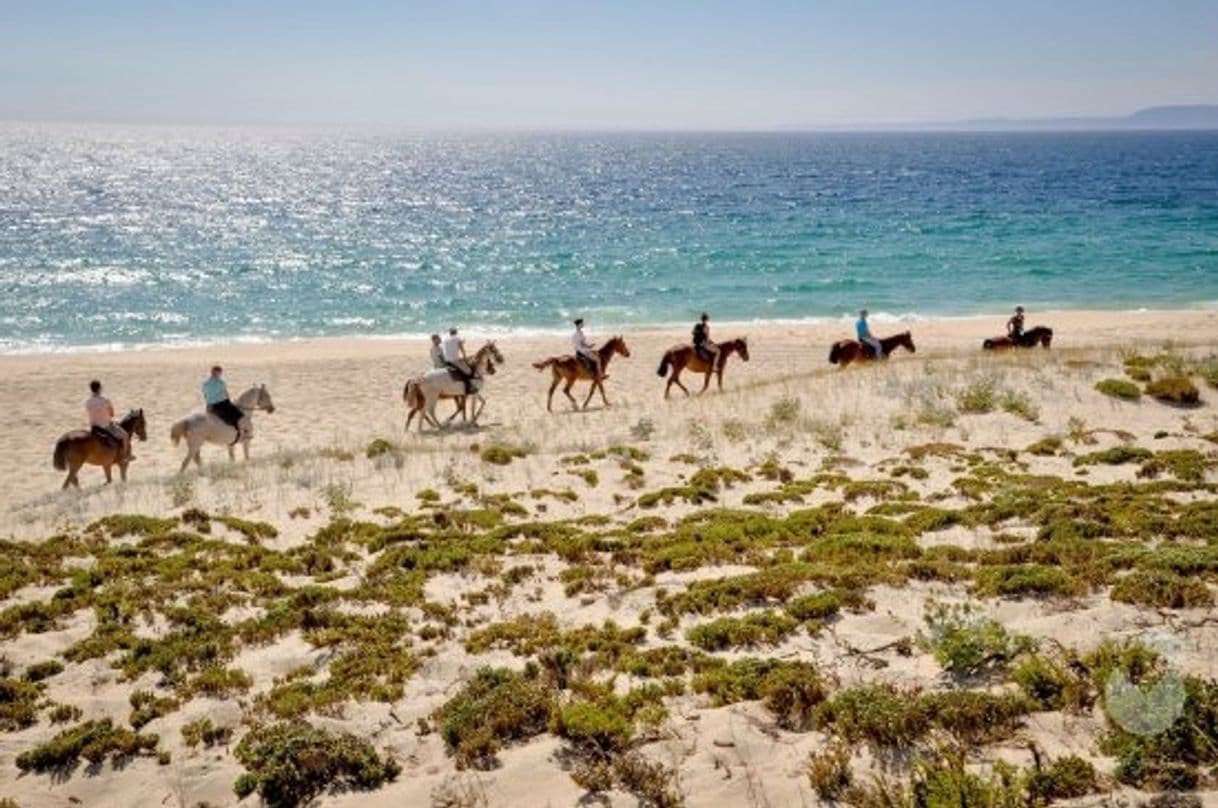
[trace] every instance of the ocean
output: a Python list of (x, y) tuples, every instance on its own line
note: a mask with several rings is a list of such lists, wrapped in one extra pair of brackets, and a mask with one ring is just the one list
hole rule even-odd
[(761, 321), (845, 318), (862, 306), (891, 318), (1001, 314), (1013, 307), (1099, 309), (1218, 307), (1218, 133), (920, 134), (500, 134), (426, 135), (373, 132), (5, 124), (0, 133), (0, 353), (309, 337), (414, 335), (459, 326), (474, 334), (566, 330), (572, 316), (585, 316), (592, 331), (689, 322), (704, 309), (716, 320)]

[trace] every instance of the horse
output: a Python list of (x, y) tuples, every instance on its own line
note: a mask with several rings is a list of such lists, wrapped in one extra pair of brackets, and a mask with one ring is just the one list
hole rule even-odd
[[(423, 394), (419, 386), (424, 375), (418, 375), (406, 381), (403, 391), (403, 399), (408, 409), (404, 429), (408, 431), (412, 420), (416, 415), (420, 415), (420, 426), (422, 422), (422, 414), (425, 402)], [(444, 423), (448, 424), (458, 415), (462, 416), (463, 421), (469, 421), (466, 406), (467, 397), (462, 389), (462, 393), (453, 395), (442, 393), (439, 398), (454, 400), (455, 410)], [(485, 375), (494, 375), (496, 371), (496, 365), (493, 358), (486, 363)], [(475, 423), (482, 410), (481, 405), (473, 415)]]
[[(846, 339), (833, 344), (828, 358), (830, 363), (844, 366), (854, 362), (870, 361), (875, 358), (871, 347), (865, 348), (858, 340)], [(886, 359), (897, 347), (905, 347), (910, 353), (915, 353), (916, 349), (909, 330), (880, 340), (883, 355)]]
[(630, 356), (630, 352), (622, 335), (614, 335), (596, 350), (600, 360), (600, 377), (596, 376), (584, 361), (574, 355), (567, 355), (552, 357), (532, 364), (539, 371), (548, 368), (552, 369), (552, 383), (548, 391), (547, 410), (552, 412), (552, 396), (559, 383), (565, 380), (563, 391), (576, 410), (581, 409), (570, 391), (577, 380), (585, 379), (593, 381), (583, 406), (585, 410), (594, 393), (599, 389), (605, 406), (610, 406), (603, 386), (606, 371), (611, 360), (615, 355)]
[[(53, 454), (53, 466), (55, 470), (69, 472), (61, 488), (65, 489), (72, 485), (79, 489), (80, 485), (77, 476), (79, 469), (86, 463), (103, 466), (107, 485), (112, 482), (111, 466), (118, 465), (122, 482), (126, 482), (128, 461), (123, 455), (123, 445), (109, 446), (90, 430), (74, 430), (63, 435), (56, 443)], [(123, 428), (132, 439), (147, 440), (145, 415), (142, 409), (131, 411), (119, 421), (119, 426)]]
[(692, 345), (684, 344), (673, 347), (664, 354), (657, 372), (658, 376), (663, 377), (668, 374), (671, 366), (671, 373), (666, 384), (664, 395), (667, 400), (674, 383), (689, 397), (689, 391), (681, 382), (679, 377), (682, 371), (687, 368), (692, 372), (704, 374), (704, 382), (699, 395), (707, 391), (712, 375), (717, 375), (718, 389), (722, 391), (723, 374), (727, 359), (733, 353), (738, 353), (743, 361), (749, 361), (747, 338), (740, 337), (729, 341), (719, 343), (720, 350), (716, 364), (712, 368), (712, 363), (704, 358)]
[(235, 460), (234, 446), (238, 441), (242, 444), (244, 459), (249, 461), (249, 443), (252, 438), (252, 416), (255, 411), (263, 410), (270, 414), (276, 410), (265, 384), (249, 388), (232, 403), (243, 413), (243, 419), (249, 422), (250, 426), (244, 434), (211, 413), (196, 413), (181, 420), (171, 426), (170, 437), (176, 447), (184, 437), (188, 450), (178, 473), (184, 472), (192, 458), (201, 469), (200, 450), (205, 442), (227, 446), (230, 461)]
[(1037, 326), (1024, 332), (1017, 337), (1003, 336), (995, 338), (985, 339), (982, 346), (983, 350), (1000, 350), (1014, 347), (1031, 348), (1038, 344), (1042, 347), (1048, 349), (1051, 345), (1054, 330), (1045, 326)]
[[(443, 428), (435, 415), (435, 406), (440, 398), (457, 398), (466, 396), (465, 382), (454, 379), (448, 369), (434, 369), (408, 382), (402, 394), (409, 405), (418, 395), (423, 401), (419, 426), (421, 432), (425, 421), (437, 429)], [(505, 362), (494, 341), (489, 341), (479, 348), (469, 362), (475, 376), (470, 383), (470, 396), (475, 400), (472, 421), (475, 424), (485, 405), (485, 400), (480, 393), (490, 364)], [(407, 427), (411, 418), (408, 414)]]

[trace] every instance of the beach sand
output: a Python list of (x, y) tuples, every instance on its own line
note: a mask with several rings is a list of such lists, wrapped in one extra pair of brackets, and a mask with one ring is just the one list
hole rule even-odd
[[(910, 446), (951, 443), (965, 452), (1014, 451), (1029, 474), (1076, 475), (1069, 456), (1122, 444), (1213, 453), (1204, 436), (1218, 431), (1218, 392), (1202, 387), (1203, 406), (1183, 410), (1151, 401), (1119, 402), (1094, 391), (1097, 380), (1122, 377), (1122, 351), (1155, 354), (1166, 346), (1188, 357), (1204, 358), (1218, 340), (1218, 311), (1110, 312), (1036, 312), (1028, 322), (1055, 328), (1052, 350), (981, 353), (980, 341), (1001, 331), (1001, 319), (944, 319), (872, 326), (881, 335), (910, 328), (918, 353), (897, 353), (887, 364), (840, 369), (826, 363), (830, 342), (849, 335), (848, 325), (713, 323), (718, 340), (747, 334), (752, 361), (730, 360), (723, 393), (664, 401), (656, 367), (664, 349), (687, 338), (685, 329), (626, 333), (631, 357), (613, 359), (606, 388), (612, 405), (577, 412), (557, 393), (552, 414), (544, 407), (549, 378), (530, 363), (566, 350), (563, 336), (499, 339), (506, 363), (486, 386), (487, 407), (478, 428), (403, 433), (402, 383), (426, 364), (426, 341), (330, 340), (0, 358), (5, 383), (0, 401), (13, 423), (0, 484), (0, 535), (34, 542), (116, 512), (174, 516), (189, 507), (275, 524), (280, 532), (266, 547), (301, 546), (337, 512), (368, 518), (387, 505), (414, 512), (420, 492), (477, 484), (481, 494), (511, 494), (540, 520), (603, 517), (616, 525), (654, 513), (673, 523), (699, 507), (682, 501), (643, 510), (639, 495), (685, 484), (696, 468), (756, 469), (772, 460), (803, 478), (830, 467), (859, 480), (890, 479)], [(460, 646), (467, 630), (459, 626), (407, 683), (404, 696), (393, 703), (359, 702), (320, 722), (370, 739), (402, 763), (405, 773), (377, 793), (326, 796), (322, 805), (421, 805), (460, 793), (450, 805), (575, 805), (584, 793), (566, 773), (559, 739), (549, 734), (503, 750), (493, 771), (458, 771), (436, 733), (416, 734), (416, 724), (452, 695), (479, 664), (522, 664), (505, 650), (474, 656)], [(242, 649), (235, 662), (255, 683), (243, 700), (196, 699), (149, 725), (173, 756), (168, 766), (148, 759), (64, 778), (16, 774), (15, 755), (58, 731), (47, 721), (0, 737), (0, 792), (24, 807), (63, 805), (74, 796), (87, 805), (233, 804), (232, 783), (241, 770), (228, 749), (196, 750), (182, 744), (180, 726), (205, 714), (235, 727), (255, 695), (298, 666), (324, 664), (325, 656), (295, 634), (271, 646)], [(712, 709), (704, 695), (674, 696), (664, 726), (642, 749), (676, 771), (686, 805), (817, 805), (805, 771), (808, 754), (825, 746), (823, 734), (781, 731), (756, 700)], [(874, 610), (844, 617), (827, 636), (796, 638), (752, 654), (815, 661), (844, 684), (875, 680), (938, 688), (943, 673), (928, 655), (864, 654), (918, 632), (928, 601), (968, 601), (967, 587), (936, 580), (870, 588)], [(1187, 649), (1175, 662), (1196, 676), (1218, 677), (1218, 640), (1203, 608), (1173, 610), (1165, 624), (1162, 611), (1113, 601), (1100, 590), (1069, 599), (976, 599), (977, 607), (1010, 630), (1084, 649), (1170, 623)], [(657, 586), (675, 592), (693, 580), (749, 572), (749, 562), (658, 573), (651, 582), (572, 597), (565, 594), (556, 556), (537, 561), (537, 584), (486, 604), (462, 599), (487, 581), (470, 571), (429, 577), (428, 599), (467, 609), (470, 625), (549, 611), (566, 627), (611, 620), (634, 627), (653, 609)], [(63, 475), (50, 467), (56, 436), (80, 424), (90, 378), (100, 378), (118, 408), (144, 407), (150, 427), (126, 485), (101, 486), (101, 469), (82, 469), (82, 491), (58, 491)], [(223, 363), (232, 392), (264, 383), (275, 398), (276, 413), (256, 415), (250, 463), (230, 463), (221, 447), (204, 447), (204, 470), (176, 474), (185, 449), (169, 445), (169, 425), (199, 408), (199, 385), (213, 362)], [(49, 697), (124, 722), (131, 690), (153, 681), (128, 682), (103, 659), (68, 666), (49, 681)], [(1052, 755), (1079, 754), (1109, 772), (1113, 762), (1096, 747), (1102, 718), (1037, 712), (1023, 732)], [(61, 652), (93, 629), (84, 611), (53, 630), (0, 640), (0, 655), (19, 668)], [(968, 504), (951, 489), (959, 470), (932, 459), (918, 478), (900, 478), (916, 493), (945, 507)], [(960, 413), (959, 397), (980, 381), (1024, 404), (1019, 412)], [(991, 530), (959, 526), (918, 537), (920, 546), (996, 547)], [(1041, 439), (1085, 433), (1094, 444), (1045, 457), (1022, 451)], [(717, 506), (739, 507), (747, 494), (775, 488), (758, 476), (720, 492)], [(521, 447), (526, 455), (504, 466), (484, 462), (480, 452), (497, 443)], [(1090, 468), (1088, 483), (1135, 480), (1135, 465)], [(636, 472), (603, 450), (616, 445), (637, 447), (649, 456)], [(54, 585), (14, 592), (0, 607), (48, 598)], [(991, 753), (1026, 764), (1026, 750), (1012, 740)], [(583, 454), (599, 477), (593, 485), (565, 457)], [(606, 804), (635, 804), (627, 793), (612, 790)], [(365, 449), (380, 437), (389, 450), (369, 458)], [(838, 493), (818, 492), (806, 505), (841, 499)], [(805, 504), (763, 506), (776, 515)], [(863, 511), (876, 501), (865, 497), (848, 506)], [(466, 335), (471, 353), (482, 340), (473, 332)], [(1106, 779), (1105, 789), (1135, 793)]]

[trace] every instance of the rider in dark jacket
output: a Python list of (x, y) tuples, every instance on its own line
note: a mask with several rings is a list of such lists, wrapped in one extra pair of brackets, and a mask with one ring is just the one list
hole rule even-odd
[(703, 312), (698, 323), (693, 327), (692, 334), (693, 344), (696, 351), (703, 360), (709, 362), (712, 368), (716, 365), (720, 351), (719, 346), (710, 339), (708, 314)]

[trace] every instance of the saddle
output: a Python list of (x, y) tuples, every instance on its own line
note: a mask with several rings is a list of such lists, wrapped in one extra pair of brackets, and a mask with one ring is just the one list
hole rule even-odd
[(709, 363), (713, 361), (713, 354), (706, 348), (704, 344), (694, 344), (694, 349), (696, 356), (705, 362)]
[(578, 363), (584, 367), (589, 373), (596, 373), (597, 367), (592, 359), (586, 355), (576, 353), (575, 357)]
[(95, 425), (91, 427), (91, 434), (96, 438), (106, 447), (110, 449), (119, 449), (122, 445), (122, 441), (108, 428), (103, 426)]

